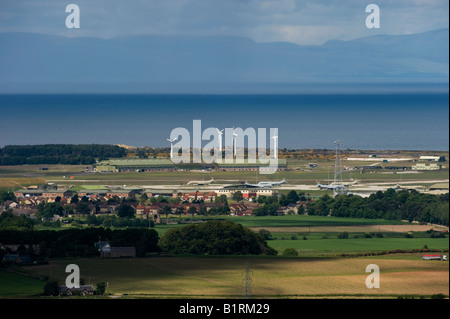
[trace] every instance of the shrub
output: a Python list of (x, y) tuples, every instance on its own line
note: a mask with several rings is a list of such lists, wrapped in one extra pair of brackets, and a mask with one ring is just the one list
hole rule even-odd
[(298, 256), (298, 251), (296, 249), (292, 248), (286, 248), (283, 252), (283, 254), (281, 255), (288, 257), (294, 257)]
[(344, 233), (340, 233), (338, 236), (338, 239), (348, 239), (349, 237), (349, 233), (347, 232), (342, 232)]
[(261, 229), (259, 232), (260, 235), (266, 240), (272, 240), (272, 236), (270, 232), (271, 231), (269, 231), (265, 229)]
[(367, 233), (364, 234), (364, 237), (367, 238), (372, 238), (372, 234), (367, 232)]
[(58, 296), (59, 294), (59, 285), (57, 281), (55, 281), (51, 280), (53, 281), (48, 281), (44, 286), (44, 290), (43, 294), (46, 296)]
[(98, 295), (104, 295), (106, 290), (107, 284), (104, 282), (98, 282), (96, 285), (95, 294)]
[(298, 240), (298, 239), (294, 234), (292, 237), (291, 235), (291, 240)]
[(431, 299), (445, 299), (446, 297), (444, 294), (440, 293), (439, 294), (435, 294), (431, 296)]
[(414, 238), (414, 233), (410, 231), (411, 232), (409, 232), (406, 234), (405, 235), (406, 238)]

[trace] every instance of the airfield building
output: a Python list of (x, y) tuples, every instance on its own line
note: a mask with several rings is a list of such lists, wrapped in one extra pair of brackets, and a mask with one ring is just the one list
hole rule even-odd
[(171, 161), (167, 159), (110, 159), (110, 160), (99, 162), (95, 167), (95, 171), (100, 172), (126, 172), (149, 171), (171, 171), (175, 169), (175, 165)]
[(418, 163), (414, 166), (412, 166), (412, 170), (440, 170), (442, 167), (442, 165), (435, 164), (431, 164), (427, 165), (422, 163)]

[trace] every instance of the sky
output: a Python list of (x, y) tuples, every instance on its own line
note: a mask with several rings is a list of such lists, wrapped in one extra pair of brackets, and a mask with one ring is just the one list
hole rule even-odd
[[(329, 40), (348, 40), (376, 34), (387, 34), (394, 35), (418, 33), (449, 27), (449, 0), (443, 0), (299, 0), (94, 0), (0, 0), (0, 32), (31, 32), (44, 34), (61, 35), (70, 37), (79, 36), (110, 38), (134, 35), (152, 34), (161, 35), (187, 35), (204, 36), (219, 35), (247, 37), (257, 42), (273, 42), (284, 41), (304, 45), (320, 45)], [(373, 3), (380, 7), (380, 29), (368, 29), (365, 24), (366, 16), (366, 6)], [(80, 9), (80, 29), (67, 29), (65, 23), (66, 17), (70, 14), (65, 12), (66, 6), (71, 3), (78, 5)]]

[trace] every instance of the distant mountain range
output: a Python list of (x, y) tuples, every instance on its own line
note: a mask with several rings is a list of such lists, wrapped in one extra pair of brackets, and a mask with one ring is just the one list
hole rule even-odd
[(394, 36), (380, 35), (348, 41), (330, 41), (322, 45), (304, 46), (284, 42), (270, 43), (257, 43), (247, 38), (233, 37), (155, 36), (151, 35), (107, 39), (80, 37), (73, 38), (27, 33), (0, 33), (0, 93), (11, 92), (63, 92), (67, 91), (106, 92), (119, 92), (153, 91), (166, 86), (176, 89), (185, 86), (201, 90), (202, 86), (247, 83), (281, 83), (360, 81), (449, 81), (449, 29), (443, 29), (419, 34)]

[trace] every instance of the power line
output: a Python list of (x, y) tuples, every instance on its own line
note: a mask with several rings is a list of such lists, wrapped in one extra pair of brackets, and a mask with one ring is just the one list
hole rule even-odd
[(252, 277), (251, 279), (252, 271), (250, 270), (250, 266), (249, 262), (245, 262), (244, 278), (243, 299), (250, 299), (252, 294), (251, 291)]

